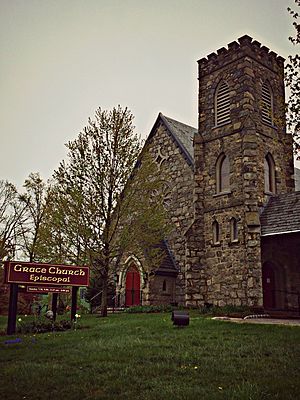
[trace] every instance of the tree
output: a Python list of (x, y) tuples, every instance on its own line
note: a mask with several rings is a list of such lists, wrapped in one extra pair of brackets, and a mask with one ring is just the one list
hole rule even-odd
[(47, 190), (46, 185), (38, 173), (31, 173), (24, 183), (25, 192), (19, 198), (24, 205), (25, 209), (25, 220), (21, 223), (22, 243), (22, 248), (25, 255), (26, 255), (30, 262), (34, 261), (36, 257), (37, 248), (40, 231), (43, 220), (45, 216), (46, 208)]
[(54, 174), (54, 187), (50, 209), (56, 210), (51, 219), (56, 218), (55, 223), (57, 237), (64, 246), (63, 253), (71, 262), (70, 257), (78, 264), (90, 263), (95, 274), (102, 282), (102, 299), (101, 308), (102, 316), (107, 316), (107, 291), (113, 270), (122, 253), (135, 243), (147, 251), (147, 257), (158, 257), (158, 251), (154, 246), (164, 237), (165, 215), (159, 196), (152, 202), (153, 194), (160, 184), (154, 163), (146, 155), (139, 158), (143, 144), (134, 132), (132, 112), (119, 106), (108, 112), (100, 108), (96, 110), (94, 119), (89, 119), (88, 124), (75, 140), (66, 145), (69, 151), (67, 161), (62, 161), (58, 169)]
[[(18, 193), (14, 185), (6, 181), (1, 180), (0, 183), (0, 262), (5, 258), (13, 258), (17, 251), (21, 236), (21, 227), (26, 218), (25, 212), (26, 206), (19, 201)], [(9, 294), (8, 285), (4, 284), (4, 269), (1, 265), (0, 272), (0, 312), (3, 313), (7, 312), (8, 306), (8, 300)]]
[(81, 238), (79, 234), (82, 225), (80, 223), (78, 213), (73, 214), (73, 208), (76, 209), (75, 205), (80, 209), (80, 204), (76, 203), (76, 199), (71, 202), (72, 196), (66, 196), (56, 184), (52, 182), (48, 189), (45, 204), (44, 218), (40, 227), (38, 238), (36, 245), (36, 253), (38, 258), (46, 262), (59, 263), (83, 264), (88, 261), (83, 255), (83, 243), (79, 241)]
[[(294, 55), (289, 55), (289, 62), (286, 66), (285, 77), (286, 85), (290, 91), (289, 100), (287, 104), (287, 126), (293, 133), (295, 150), (297, 155), (297, 158), (300, 159), (300, 90), (300, 57), (298, 53)], [(290, 42), (295, 46), (299, 46), (300, 42), (300, 24), (298, 23), (299, 13), (293, 10), (289, 7), (287, 10), (294, 19), (293, 25), (296, 31), (294, 36), (289, 37)], [(299, 8), (300, 4), (300, 0), (295, 0), (295, 3)]]
[(21, 232), (22, 225), (26, 219), (25, 210), (26, 212), (26, 206), (20, 202), (16, 187), (12, 184), (6, 181), (1, 180), (0, 183), (0, 253), (1, 261), (6, 256), (14, 256), (16, 252)]

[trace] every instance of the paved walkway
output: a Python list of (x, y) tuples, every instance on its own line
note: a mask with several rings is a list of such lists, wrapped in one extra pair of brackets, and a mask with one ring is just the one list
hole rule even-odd
[(269, 324), (287, 325), (292, 326), (299, 326), (300, 328), (300, 319), (283, 319), (263, 318), (253, 318), (245, 319), (239, 318), (219, 317), (215, 317), (212, 319), (217, 320), (222, 320), (232, 322), (240, 323)]

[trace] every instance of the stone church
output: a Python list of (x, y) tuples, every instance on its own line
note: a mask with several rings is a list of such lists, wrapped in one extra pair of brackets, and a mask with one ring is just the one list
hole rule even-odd
[(164, 201), (172, 226), (172, 231), (161, 245), (164, 256), (160, 265), (152, 266), (152, 273), (145, 266), (145, 261), (138, 251), (124, 255), (117, 277), (116, 293), (119, 305), (124, 306), (157, 304), (177, 304), (194, 307), (210, 304), (220, 306), (231, 305), (258, 308), (297, 311), (300, 306), (300, 192), (295, 191), (299, 170), (294, 170), (293, 159), (292, 136), (286, 132), (284, 105), (284, 59), (246, 35), (198, 61), (199, 71), (199, 94), (198, 129), (192, 127), (165, 116), (160, 113), (146, 141), (149, 151), (159, 167), (159, 172), (164, 179)]

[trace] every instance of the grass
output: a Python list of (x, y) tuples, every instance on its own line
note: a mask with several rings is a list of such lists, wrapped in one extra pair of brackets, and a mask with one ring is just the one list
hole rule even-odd
[[(89, 328), (46, 334), (18, 336), (23, 341), (15, 344), (5, 344), (6, 340), (12, 337), (0, 336), (0, 360), (2, 364), (0, 371), (0, 398), (6, 400), (15, 399), (56, 399), (60, 400), (95, 399), (145, 400), (198, 399), (234, 399), (238, 400), (289, 399), (299, 398), (300, 388), (300, 328), (287, 326), (240, 324), (210, 320), (192, 312), (190, 326), (182, 329), (173, 327), (170, 320), (170, 314), (127, 314), (113, 315), (104, 319), (93, 316), (83, 316), (81, 323)], [(2, 316), (0, 324), (4, 325), (6, 321)]]

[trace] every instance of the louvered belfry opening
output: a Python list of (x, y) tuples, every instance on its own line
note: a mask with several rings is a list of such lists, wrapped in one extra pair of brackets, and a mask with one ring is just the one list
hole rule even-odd
[(219, 85), (216, 92), (215, 103), (215, 113), (216, 117), (215, 124), (218, 125), (222, 125), (230, 122), (230, 107), (229, 86), (223, 80)]
[(262, 87), (262, 119), (264, 123), (271, 124), (273, 123), (273, 100), (271, 90), (268, 85), (267, 83), (264, 83)]

